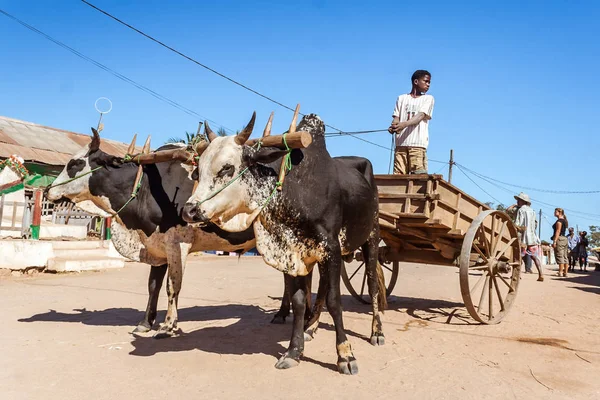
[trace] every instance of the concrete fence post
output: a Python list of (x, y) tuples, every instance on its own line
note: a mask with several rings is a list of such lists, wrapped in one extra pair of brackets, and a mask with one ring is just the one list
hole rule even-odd
[(41, 218), (42, 208), (41, 210), (42, 202), (42, 190), (35, 190), (34, 195), (34, 203), (32, 219), (31, 232), (31, 237), (35, 240), (39, 240)]

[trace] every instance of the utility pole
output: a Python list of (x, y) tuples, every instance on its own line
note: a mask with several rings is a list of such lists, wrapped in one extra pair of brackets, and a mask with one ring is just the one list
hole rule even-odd
[(448, 177), (448, 182), (451, 183), (452, 181), (452, 174), (454, 162), (453, 155), (453, 149), (451, 149), (450, 152), (449, 170)]

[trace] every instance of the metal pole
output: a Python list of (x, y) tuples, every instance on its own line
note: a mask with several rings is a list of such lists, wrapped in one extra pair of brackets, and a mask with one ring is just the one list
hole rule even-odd
[(449, 170), (448, 177), (448, 182), (451, 183), (452, 181), (452, 173), (454, 161), (453, 156), (453, 149), (451, 149), (450, 152)]
[(100, 117), (98, 122), (97, 129), (96, 129), (98, 132), (102, 131), (103, 126), (102, 125), (103, 113), (100, 113)]

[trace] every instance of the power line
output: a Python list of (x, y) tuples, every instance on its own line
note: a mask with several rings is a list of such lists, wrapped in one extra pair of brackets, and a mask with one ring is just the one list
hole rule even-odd
[[(295, 109), (280, 102), (232, 78), (204, 64), (159, 40), (109, 13), (92, 4), (85, 0), (80, 0), (85, 4), (110, 18), (152, 41), (184, 58), (230, 82), (243, 88), (279, 106), (291, 111), (295, 111)], [(387, 150), (387, 147), (381, 145), (376, 143), (347, 133), (329, 124), (324, 125), (339, 132), (340, 135), (347, 135), (356, 139)], [(298, 113), (303, 116), (306, 114)], [(377, 130), (381, 132), (385, 130)]]
[(170, 99), (114, 70), (89, 57), (69, 46), (21, 20), (1, 9), (0, 8), (0, 13), (18, 23), (33, 32), (38, 34), (59, 46), (69, 51), (80, 58), (93, 64), (99, 68), (111, 74), (121, 80), (141, 90), (189, 115), (203, 120), (207, 120), (232, 132), (232, 130), (217, 122), (209, 119), (175, 101)]
[(463, 170), (463, 169), (459, 164), (455, 164), (464, 175), (474, 184), (481, 190), (486, 194), (493, 199), (499, 204), (503, 203), (497, 199), (489, 193), (478, 184), (469, 176)]
[(514, 187), (531, 191), (544, 192), (542, 193), (565, 194), (596, 194), (600, 193), (600, 190), (584, 191), (570, 191), (558, 190), (542, 189), (513, 184), (501, 181), (484, 175), (471, 170), (469, 168), (462, 166), (467, 170), (479, 176), (496, 182), (504, 185)]
[[(531, 198), (532, 201), (540, 204), (555, 208), (562, 208), (567, 211), (583, 218), (600, 218), (600, 214), (596, 214), (579, 211), (561, 207), (555, 204), (548, 203), (537, 199)], [(512, 195), (515, 193), (511, 190), (501, 186), (490, 179), (478, 173), (459, 164), (456, 164), (460, 169), (465, 168), (466, 171), (483, 180), (495, 187), (504, 191)], [(496, 200), (500, 203), (500, 201)]]

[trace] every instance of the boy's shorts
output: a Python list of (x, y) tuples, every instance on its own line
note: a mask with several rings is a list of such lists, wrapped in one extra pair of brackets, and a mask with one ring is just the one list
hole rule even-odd
[(419, 147), (395, 147), (394, 168), (394, 174), (426, 174), (428, 166), (427, 161), (426, 149)]

